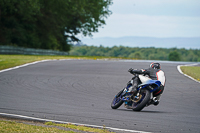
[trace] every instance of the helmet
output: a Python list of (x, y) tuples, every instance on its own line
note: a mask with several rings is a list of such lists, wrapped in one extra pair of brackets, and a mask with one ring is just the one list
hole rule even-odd
[(158, 63), (154, 63), (154, 62), (150, 64), (150, 68), (156, 69), (160, 69), (160, 64)]

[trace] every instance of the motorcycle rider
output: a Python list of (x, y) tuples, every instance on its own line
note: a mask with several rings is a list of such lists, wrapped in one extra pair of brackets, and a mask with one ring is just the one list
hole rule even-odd
[[(165, 82), (166, 80), (164, 72), (159, 68), (161, 68), (159, 63), (153, 63), (155, 62), (151, 63), (149, 68), (147, 69), (135, 69), (131, 68), (127, 71), (133, 74), (142, 74), (146, 75), (153, 80), (159, 80), (161, 82), (161, 86), (154, 92), (153, 93), (153, 98), (151, 102), (150, 101), (149, 106), (150, 104), (154, 104), (155, 106), (159, 104), (160, 99), (161, 95), (163, 92), (165, 86)], [(133, 80), (131, 87), (130, 87), (128, 92), (126, 93), (130, 96), (131, 96), (135, 93), (137, 92), (137, 87), (139, 82), (139, 78), (135, 76), (132, 78)], [(130, 82), (129, 84), (126, 86), (130, 86)]]

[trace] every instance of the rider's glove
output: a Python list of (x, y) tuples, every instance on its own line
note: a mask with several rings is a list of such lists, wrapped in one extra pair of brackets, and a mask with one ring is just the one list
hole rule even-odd
[(133, 68), (131, 68), (127, 71), (130, 72), (132, 75), (133, 73)]

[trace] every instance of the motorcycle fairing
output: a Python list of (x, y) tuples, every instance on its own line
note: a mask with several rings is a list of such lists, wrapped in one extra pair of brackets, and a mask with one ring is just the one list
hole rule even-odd
[[(149, 80), (145, 82), (139, 85), (138, 84), (138, 89), (146, 88), (150, 90), (150, 92), (151, 92), (155, 91), (159, 86), (160, 88), (161, 82), (157, 80)], [(152, 87), (149, 87), (150, 86)]]

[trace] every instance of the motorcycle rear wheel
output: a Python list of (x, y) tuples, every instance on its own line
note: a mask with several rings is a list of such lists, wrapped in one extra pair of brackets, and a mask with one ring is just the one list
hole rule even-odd
[(135, 111), (140, 111), (146, 106), (150, 99), (150, 94), (151, 94), (149, 90), (145, 89), (141, 91), (139, 99), (137, 101), (133, 102), (132, 107), (134, 112)]
[(121, 93), (122, 94), (124, 89), (122, 90), (116, 95), (112, 101), (111, 106), (112, 109), (116, 109), (120, 107), (123, 103), (124, 101), (122, 99)]

